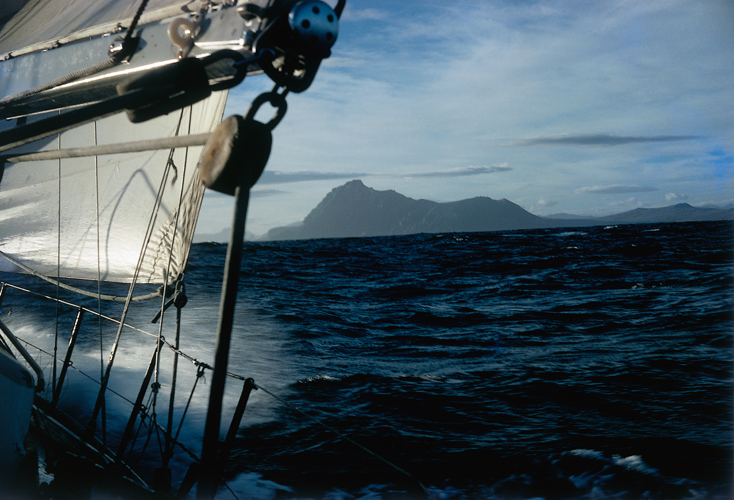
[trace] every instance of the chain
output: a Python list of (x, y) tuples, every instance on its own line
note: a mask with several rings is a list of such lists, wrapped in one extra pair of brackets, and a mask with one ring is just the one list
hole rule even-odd
[[(283, 119), (287, 110), (287, 103), (285, 99), (288, 93), (288, 89), (276, 84), (271, 91), (262, 93), (254, 99), (244, 116), (246, 122), (254, 121), (255, 116), (260, 108), (264, 103), (269, 102), (272, 106), (276, 108), (276, 112), (265, 125), (268, 130), (272, 131)], [(279, 89), (284, 89), (280, 94), (278, 91)]]

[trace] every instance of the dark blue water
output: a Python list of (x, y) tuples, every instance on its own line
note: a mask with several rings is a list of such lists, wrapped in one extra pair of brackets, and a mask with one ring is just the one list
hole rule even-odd
[[(255, 390), (238, 433), (227, 474), (232, 490), (242, 498), (426, 499), (421, 482), (434, 498), (479, 499), (727, 499), (732, 496), (733, 442), (734, 229), (730, 221), (500, 232), (278, 242), (245, 244), (230, 367), (282, 399)], [(189, 304), (183, 309), (182, 350), (211, 363), (225, 245), (194, 244), (186, 277)], [(294, 405), (385, 458), (403, 471), (399, 471), (304, 416), (288, 405)], [(182, 430), (196, 453), (203, 413), (202, 403), (190, 411), (190, 426)], [(223, 432), (241, 387), (232, 379), (227, 393)], [(150, 356), (146, 350), (137, 365), (119, 365), (130, 372), (143, 370)], [(179, 393), (184, 405), (192, 379), (181, 379)], [(85, 398), (69, 395), (70, 405), (83, 406)], [(122, 350), (134, 354), (138, 344), (127, 341)], [(94, 333), (89, 333), (89, 352), (95, 352)], [(110, 382), (123, 393), (124, 383)]]
[[(692, 223), (351, 239), (246, 244), (242, 271), (239, 343), (247, 344), (247, 325), (257, 333), (264, 324), (277, 326), (283, 363), (297, 375), (286, 383), (286, 398), (406, 470), (440, 497), (466, 498), (729, 498), (732, 490), (732, 335), (734, 331), (733, 231), (731, 223)], [(421, 496), (414, 482), (276, 401), (273, 418), (241, 429), (231, 474), (253, 470), (293, 491), (279, 494), (320, 497), (336, 489), (348, 495)], [(220, 268), (225, 246), (196, 245), (187, 279), (193, 289)], [(268, 387), (268, 374), (255, 375), (256, 382)]]

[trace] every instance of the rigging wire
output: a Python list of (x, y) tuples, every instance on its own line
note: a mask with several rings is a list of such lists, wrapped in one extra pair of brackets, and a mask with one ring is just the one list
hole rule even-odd
[[(189, 149), (185, 148), (184, 160), (179, 198), (179, 202), (174, 227), (174, 232), (171, 243), (169, 254), (169, 261), (167, 265), (167, 269), (170, 274), (171, 264), (175, 240), (179, 225), (179, 219), (183, 205), (184, 191)], [(175, 402), (175, 395), (178, 366), (178, 354), (174, 352), (173, 357), (172, 378), (169, 399), (169, 408), (167, 425), (168, 431), (166, 437), (170, 436), (173, 421), (173, 417)], [(178, 350), (179, 346), (181, 319), (181, 308), (180, 304), (176, 304), (176, 315), (174, 347)], [(168, 467), (168, 462), (172, 456), (173, 452), (173, 444), (167, 440), (166, 445), (166, 452), (164, 455), (164, 467)], [(193, 115), (193, 106), (189, 106), (189, 114), (187, 135), (191, 135), (191, 130)], [(160, 321), (162, 327), (165, 302), (163, 300)], [(175, 304), (179, 291), (177, 282), (174, 298)], [(179, 280), (183, 287), (183, 279)]]
[[(61, 182), (62, 178), (61, 163), (61, 158), (58, 161), (58, 184), (57, 188), (58, 192), (57, 219), (57, 282), (60, 282), (61, 240)], [(53, 367), (52, 374), (52, 390), (54, 394), (56, 393), (57, 373), (58, 335), (59, 325), (59, 304), (58, 300), (60, 296), (60, 288), (57, 284), (56, 291), (56, 299), (55, 322), (54, 345)], [(61, 150), (61, 133), (57, 134), (57, 149)]]
[[(40, 353), (42, 353), (50, 357), (53, 357), (53, 354), (41, 348), (26, 340), (16, 336), (16, 337), (27, 346), (29, 346), (35, 349)], [(73, 369), (80, 374), (96, 384), (100, 386), (100, 381), (92, 377), (72, 364), (67, 365)], [(108, 389), (108, 391), (119, 397), (134, 406), (134, 402), (129, 399), (128, 398), (112, 389)]]
[[(95, 197), (96, 219), (96, 233), (97, 255), (97, 297), (98, 311), (101, 316), (101, 257), (100, 234), (100, 220), (99, 197), (99, 179), (98, 158), (95, 154)], [(99, 340), (100, 354), (100, 381), (104, 374), (104, 364), (103, 360), (104, 356), (103, 348), (102, 325), (101, 317), (98, 315)], [(94, 143), (97, 147), (97, 119), (94, 122)]]
[[(97, 264), (97, 305), (99, 313), (101, 314), (101, 258), (100, 235), (100, 220), (99, 197), (99, 179), (98, 158), (95, 154), (94, 159), (95, 181), (95, 204), (96, 226)], [(104, 374), (104, 358), (102, 328), (102, 321), (100, 316), (97, 316), (99, 338), (100, 358), (100, 381)], [(102, 442), (106, 445), (106, 401), (103, 401), (102, 414)], [(94, 120), (94, 145), (97, 146), (98, 139), (97, 130), (97, 120)]]
[(173, 439), (177, 441), (181, 430), (183, 425), (184, 420), (187, 413), (195, 391), (198, 382), (200, 378), (204, 377), (204, 367), (199, 366), (197, 369), (196, 379), (195, 380), (190, 394), (186, 405), (182, 414), (181, 418), (176, 434)]
[[(164, 322), (163, 318), (166, 308), (166, 296), (162, 293), (158, 333), (158, 341), (156, 345), (156, 358), (154, 374), (152, 416), (153, 422), (157, 423), (157, 417), (156, 408), (158, 393), (161, 386), (159, 382), (160, 356), (163, 337), (162, 332)], [(179, 202), (173, 227), (173, 234), (170, 241), (167, 264), (163, 271), (164, 281), (164, 287), (168, 285), (173, 254), (178, 225), (179, 216), (181, 211), (186, 174), (186, 162), (188, 155), (188, 148), (186, 148), (179, 196)], [(159, 432), (156, 427), (156, 435), (164, 468), (168, 465), (168, 458), (169, 445), (166, 439), (165, 448), (161, 443)], [(169, 429), (172, 416), (173, 404), (173, 396), (175, 389), (175, 372), (172, 377), (171, 388), (171, 394), (169, 398)], [(168, 155), (167, 170), (172, 166), (176, 171), (172, 184), (176, 181), (178, 174), (173, 158), (176, 148), (171, 148)], [(178, 123), (176, 129), (175, 136), (179, 135), (185, 108), (181, 108)], [(178, 325), (177, 321), (176, 349), (178, 347)], [(189, 133), (191, 124), (191, 115), (189, 121)], [(174, 360), (178, 359), (174, 352)]]
[[(143, 457), (151, 439), (153, 430), (153, 421), (151, 418), (151, 424), (147, 426), (148, 430), (148, 434), (146, 440), (140, 453), (138, 457), (134, 462), (130, 463), (130, 457), (132, 453), (134, 446), (135, 440), (130, 448), (130, 452), (128, 455), (127, 463), (133, 468)], [(153, 397), (153, 392), (149, 396), (148, 401), (141, 412), (141, 417), (139, 426), (139, 430), (144, 426), (145, 416), (148, 416), (147, 412), (145, 412), (145, 408), (149, 408)], [(137, 434), (136, 437), (137, 440)]]
[(170, 169), (170, 163), (166, 165), (159, 187), (143, 241), (138, 260), (129, 289), (122, 313), (118, 328), (102, 382), (102, 386), (98, 395), (89, 425), (89, 429), (92, 429), (96, 421), (111, 372), (122, 332), (125, 319), (126, 319), (136, 283), (141, 269), (146, 251), (150, 243), (162, 200)]
[[(200, 462), (200, 458), (193, 453), (182, 443), (178, 439), (200, 378), (204, 377), (205, 371), (212, 368), (168, 344), (175, 353), (192, 361), (197, 367), (196, 377), (180, 420), (175, 436), (171, 436), (171, 427), (167, 429), (157, 422), (153, 413), (149, 413), (145, 408), (151, 408), (151, 403), (155, 397), (153, 391), (149, 394), (148, 401), (142, 409), (138, 410), (141, 414), (141, 419), (126, 458), (126, 462), (132, 467), (142, 459), (152, 436), (154, 426), (161, 453), (162, 451), (159, 432), (163, 432), (165, 439), (172, 444), (179, 447), (196, 462)], [(255, 384), (255, 388), (259, 389), (316, 424), (325, 428), (339, 437), (366, 452), (413, 481), (432, 499), (437, 498), (422, 482), (405, 470), (349, 437), (344, 433), (305, 412), (295, 405), (259, 384)], [(143, 427), (148, 429), (146, 440), (139, 455), (131, 465), (130, 460), (136, 443)], [(48, 356), (54, 355), (23, 339), (19, 339), (25, 344)], [(101, 385), (101, 383), (84, 372), (70, 364), (69, 366), (90, 380)], [(106, 390), (126, 401), (134, 407), (136, 405), (131, 400), (111, 389)], [(236, 494), (232, 492), (226, 481), (222, 480), (223, 485), (237, 498)], [(230, 373), (226, 374), (234, 378), (244, 380), (242, 376)], [(146, 426), (145, 421), (146, 417), (150, 419), (150, 423)], [(141, 332), (153, 336), (155, 335), (140, 330)]]

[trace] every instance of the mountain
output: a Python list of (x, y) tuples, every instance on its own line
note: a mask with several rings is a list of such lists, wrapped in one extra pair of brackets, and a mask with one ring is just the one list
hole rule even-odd
[(549, 219), (589, 219), (593, 217), (588, 216), (584, 216), (572, 214), (564, 213), (554, 213), (556, 214), (552, 214), (543, 216), (544, 218)]
[(675, 205), (659, 208), (640, 208), (619, 214), (595, 218), (598, 223), (651, 223), (674, 222), (704, 221), (715, 220), (730, 220), (734, 219), (734, 209), (730, 208), (714, 208), (708, 207), (704, 208), (694, 207), (686, 203), (681, 203)]
[(307, 216), (300, 227), (281, 227), (270, 230), (266, 239), (297, 239), (394, 235), (423, 233), (488, 231), (563, 226), (587, 225), (588, 221), (570, 220), (549, 220), (536, 216), (507, 200), (496, 200), (486, 197), (480, 197), (449, 203), (441, 203), (425, 200), (415, 200), (393, 191), (378, 191), (366, 186), (359, 180), (354, 180), (332, 190)]
[[(192, 243), (216, 242), (217, 243), (228, 243), (230, 235), (230, 228), (226, 228), (217, 233), (203, 233), (195, 232)], [(245, 241), (253, 241), (259, 239), (256, 235), (248, 231), (247, 231), (245, 235)]]
[(265, 239), (274, 240), (340, 237), (357, 237), (430, 233), (490, 231), (559, 227), (573, 227), (611, 224), (677, 222), (712, 220), (734, 220), (734, 209), (708, 208), (697, 208), (685, 203), (659, 208), (639, 209), (604, 217), (581, 217), (568, 214), (557, 214), (551, 217), (540, 217), (532, 214), (506, 199), (496, 200), (486, 197), (479, 197), (448, 203), (439, 203), (427, 200), (415, 200), (391, 190), (378, 191), (366, 186), (359, 180), (353, 180), (334, 189), (307, 215), (302, 224), (271, 229)]

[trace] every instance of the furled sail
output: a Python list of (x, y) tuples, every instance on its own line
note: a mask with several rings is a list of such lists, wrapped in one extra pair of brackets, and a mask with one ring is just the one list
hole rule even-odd
[[(46, 276), (126, 282), (132, 281), (138, 269), (138, 283), (161, 283), (174, 278), (184, 270), (204, 189), (198, 178), (197, 163), (202, 147), (176, 148), (169, 163), (170, 150), (6, 164), (0, 182), (0, 251), (11, 259), (0, 257), (0, 270), (18, 270), (13, 261)], [(39, 149), (35, 143), (21, 149), (45, 151), (208, 132), (221, 122), (227, 92), (216, 92), (209, 98), (194, 105), (141, 124), (131, 124), (123, 113), (70, 130), (50, 139)]]

